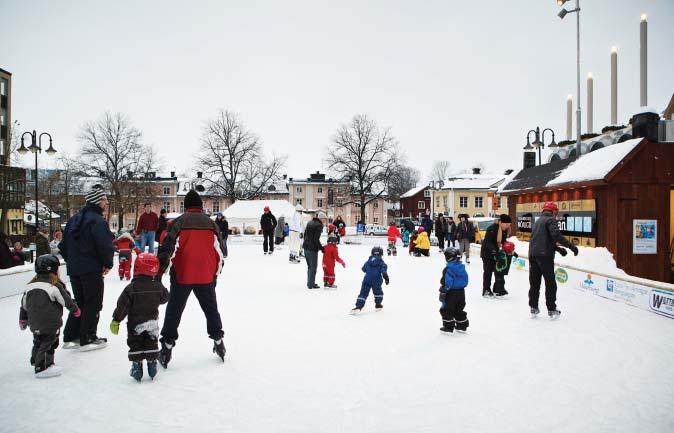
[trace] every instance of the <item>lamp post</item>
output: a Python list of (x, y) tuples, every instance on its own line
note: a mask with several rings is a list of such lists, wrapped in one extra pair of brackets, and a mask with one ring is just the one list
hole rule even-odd
[[(552, 135), (552, 141), (547, 146), (549, 148), (557, 147), (557, 144), (555, 140), (555, 134), (553, 130), (549, 128), (546, 128), (541, 131), (539, 127), (535, 129), (530, 130), (527, 134), (527, 143), (523, 150), (529, 151), (534, 149), (538, 149), (539, 165), (543, 164), (542, 163), (541, 149), (547, 145), (544, 144), (546, 131), (549, 131)], [(535, 134), (535, 138), (533, 142), (530, 142), (530, 135), (532, 132)]]
[[(45, 135), (49, 137), (49, 146), (45, 151), (49, 156), (53, 155), (57, 152), (53, 147), (51, 134), (44, 132), (38, 135), (35, 130), (31, 132), (24, 132), (21, 137), (21, 146), (17, 150), (21, 155), (25, 155), (29, 151), (35, 154), (35, 218), (36, 238), (38, 234), (39, 216), (38, 183), (38, 153), (41, 153), (43, 149), (42, 144), (42, 139)], [(24, 144), (24, 138), (27, 134), (31, 136), (31, 144), (27, 149)], [(51, 217), (51, 208), (50, 211), (50, 219)]]
[[(576, 130), (577, 134), (576, 145), (576, 153), (577, 157), (581, 155), (581, 127), (580, 82), (580, 22), (579, 24), (580, 13), (579, 0), (575, 0), (576, 8), (569, 10), (562, 8), (558, 15), (562, 20), (568, 13), (576, 13), (577, 31), (577, 100), (576, 123)], [(558, 6), (563, 6), (568, 0), (557, 0)]]

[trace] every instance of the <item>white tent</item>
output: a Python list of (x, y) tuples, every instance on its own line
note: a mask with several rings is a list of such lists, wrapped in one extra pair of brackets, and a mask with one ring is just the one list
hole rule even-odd
[(247, 227), (253, 227), (256, 233), (260, 230), (260, 218), (264, 211), (264, 206), (269, 206), (271, 213), (278, 219), (283, 216), (287, 222), (292, 218), (295, 212), (295, 207), (289, 202), (285, 200), (239, 200), (222, 212), (225, 216), (229, 224), (230, 228), (235, 227), (240, 228), (243, 233)]

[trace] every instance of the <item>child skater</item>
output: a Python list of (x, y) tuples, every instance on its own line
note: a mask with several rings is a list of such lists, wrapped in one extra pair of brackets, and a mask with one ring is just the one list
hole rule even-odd
[(136, 380), (140, 382), (143, 375), (143, 359), (147, 360), (147, 367), (148, 375), (153, 379), (157, 372), (157, 361), (159, 353), (158, 340), (159, 333), (158, 320), (158, 306), (167, 302), (169, 294), (167, 290), (156, 276), (159, 272), (159, 262), (157, 257), (150, 253), (142, 253), (137, 256), (134, 266), (134, 277), (119, 297), (110, 327), (111, 333), (118, 335), (120, 322), (128, 315), (127, 328), (127, 343), (129, 347), (128, 357), (132, 364), (130, 375)]
[(59, 259), (55, 255), (47, 254), (38, 257), (35, 262), (35, 276), (28, 284), (22, 298), (20, 312), (19, 325), (21, 330), (25, 330), (29, 325), (33, 336), (33, 345), (30, 362), (34, 369), (37, 378), (46, 378), (61, 375), (61, 368), (54, 364), (54, 354), (59, 342), (60, 329), (62, 325), (63, 307), (67, 308), (76, 317), (80, 317), (81, 311), (72, 299), (65, 286), (58, 276)]
[(402, 232), (402, 237), (403, 247), (407, 248), (409, 247), (410, 237), (410, 231), (405, 227)]
[(112, 243), (118, 251), (119, 266), (118, 264), (118, 274), (121, 282), (125, 278), (130, 281), (131, 275), (132, 250), (139, 254), (141, 250), (136, 247), (135, 241), (131, 233), (123, 229), (121, 235)]
[(495, 279), (493, 291), (496, 296), (506, 296), (508, 293), (505, 287), (505, 277), (509, 272), (513, 257), (519, 257), (515, 251), (515, 245), (511, 242), (506, 240), (501, 243), (501, 250), (496, 255), (494, 275), (495, 273)]
[(338, 287), (334, 284), (336, 279), (335, 272), (335, 262), (340, 263), (345, 269), (345, 262), (339, 257), (337, 244), (338, 240), (336, 236), (332, 235), (328, 237), (327, 243), (324, 247), (323, 256), (324, 288), (327, 289), (335, 289)]
[(392, 255), (395, 256), (397, 255), (397, 249), (396, 247), (397, 239), (402, 237), (398, 227), (396, 227), (395, 222), (391, 221), (387, 233), (388, 244), (387, 249), (387, 255), (390, 256)]
[(383, 307), (382, 302), (383, 300), (382, 279), (388, 286), (389, 282), (389, 277), (387, 273), (387, 264), (382, 260), (383, 250), (380, 246), (374, 246), (371, 251), (371, 255), (365, 264), (363, 265), (362, 270), (365, 274), (359, 295), (357, 299), (355, 307), (351, 310), (351, 314), (356, 314), (360, 313), (365, 304), (367, 298), (371, 289), (374, 294), (376, 311), (380, 311)]
[(468, 284), (468, 275), (461, 260), (461, 254), (459, 249), (452, 247), (448, 247), (444, 251), (445, 258), (447, 262), (442, 274), (439, 300), (442, 304), (440, 312), (443, 321), (442, 332), (451, 333), (455, 330), (465, 332), (469, 324), (465, 310), (465, 288)]

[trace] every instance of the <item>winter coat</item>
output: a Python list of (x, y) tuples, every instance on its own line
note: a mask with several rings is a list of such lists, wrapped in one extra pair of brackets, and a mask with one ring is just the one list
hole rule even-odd
[(229, 234), (229, 226), (228, 221), (224, 218), (220, 219), (216, 218), (215, 222), (219, 229), (219, 231), (223, 239), (227, 238)]
[(166, 230), (168, 222), (165, 216), (161, 215), (158, 219), (157, 229), (155, 233), (155, 240), (156, 242), (160, 242), (160, 237), (162, 232)]
[(156, 232), (158, 228), (159, 223), (159, 219), (156, 213), (151, 211), (150, 213), (142, 213), (139, 218), (138, 223), (134, 231), (139, 234), (143, 232)]
[(395, 225), (390, 225), (387, 232), (388, 241), (392, 241), (395, 242), (398, 238), (402, 238), (401, 234), (399, 230)]
[(456, 235), (457, 227), (456, 223), (452, 220), (447, 222), (447, 233), (452, 235), (454, 236)]
[(5, 234), (0, 232), (0, 269), (6, 269), (15, 266), (15, 262), (12, 258), (12, 253), (7, 243), (7, 238)]
[(98, 205), (88, 204), (80, 211), (69, 219), (63, 234), (63, 238), (58, 248), (67, 265), (67, 273), (71, 276), (78, 276), (90, 273), (100, 273), (104, 267), (109, 269), (113, 268), (113, 259), (114, 253), (113, 240), (114, 236), (110, 231), (108, 223), (102, 216), (102, 210)]
[(260, 225), (263, 232), (272, 232), (277, 225), (277, 221), (274, 215), (270, 211), (262, 214), (260, 221)]
[(140, 275), (133, 278), (120, 295), (117, 302), (117, 306), (113, 313), (113, 320), (117, 322), (122, 322), (128, 315), (128, 329), (133, 330), (139, 325), (149, 321), (157, 321), (159, 312), (158, 311), (159, 305), (164, 304), (168, 301), (169, 292), (159, 279), (154, 280), (151, 276)]
[(467, 239), (471, 242), (475, 242), (475, 230), (473, 224), (467, 220), (465, 221), (458, 222), (456, 235), (458, 240)]
[(531, 236), (529, 243), (529, 257), (554, 257), (556, 244), (558, 243), (570, 249), (574, 245), (564, 237), (559, 229), (558, 223), (555, 217), (549, 211), (544, 211), (537, 221), (533, 225)]
[(320, 237), (323, 231), (323, 225), (318, 218), (313, 218), (307, 225), (304, 233), (303, 246), (302, 244), (303, 249), (310, 251), (323, 251), (323, 247), (320, 241)]
[(27, 320), (31, 330), (35, 334), (54, 335), (62, 326), (63, 307), (65, 307), (71, 312), (75, 312), (78, 308), (63, 284), (59, 282), (55, 285), (51, 285), (48, 274), (38, 274), (35, 281), (27, 285), (21, 300), (20, 320)]
[[(484, 258), (493, 260), (493, 257), (497, 255), (501, 247), (498, 241), (499, 223), (494, 223), (487, 228), (485, 234), (484, 238), (481, 242), (481, 256), (484, 260)], [(508, 238), (508, 230), (503, 230), (502, 233), (501, 242)]]
[(419, 233), (414, 241), (415, 247), (419, 249), (425, 250), (429, 250), (430, 248), (430, 243), (427, 232), (423, 232)]
[(402, 239), (404, 243), (409, 243), (410, 239), (410, 231), (406, 228), (405, 228), (402, 233)]
[(346, 223), (345, 225), (344, 221), (340, 218), (333, 221), (333, 224), (336, 226), (338, 234), (342, 237), (345, 236), (346, 232), (345, 227), (346, 229)]
[(421, 224), (429, 235), (430, 235), (433, 229), (433, 225), (434, 225), (433, 221), (430, 217), (426, 216), (422, 219)]
[(387, 274), (387, 266), (383, 259), (379, 256), (370, 256), (369, 258), (362, 267), (362, 271), (366, 273), (362, 282), (373, 286), (381, 286), (383, 279), (382, 275)]
[(274, 231), (274, 237), (279, 238), (283, 238), (284, 236), (285, 220), (284, 216), (280, 217), (279, 218)]
[(446, 267), (443, 269), (441, 281), (442, 288), (441, 291), (445, 292), (451, 290), (457, 290), (464, 289), (468, 284), (468, 275), (464, 264), (459, 260), (452, 260), (446, 263)]
[(173, 221), (164, 240), (159, 248), (158, 255), (161, 273), (165, 272), (168, 267), (172, 265), (171, 275), (177, 283), (182, 285), (209, 284), (213, 282), (221, 271), (224, 263), (225, 250), (216, 224), (199, 208), (188, 208), (184, 213)]
[(304, 224), (303, 213), (297, 211), (293, 214), (293, 218), (290, 220), (289, 225), (289, 230), (301, 233), (305, 232), (304, 231)]
[(323, 257), (322, 259), (323, 267), (326, 268), (334, 273), (335, 262), (339, 263), (344, 265), (344, 261), (339, 257), (338, 249), (337, 245), (331, 243), (327, 243), (323, 248)]
[(435, 222), (434, 227), (436, 235), (439, 238), (444, 237), (448, 231), (448, 226), (447, 221), (443, 218), (439, 218), (435, 220)]
[(51, 254), (51, 249), (48, 237), (41, 233), (38, 233), (36, 240), (36, 258), (42, 255)]

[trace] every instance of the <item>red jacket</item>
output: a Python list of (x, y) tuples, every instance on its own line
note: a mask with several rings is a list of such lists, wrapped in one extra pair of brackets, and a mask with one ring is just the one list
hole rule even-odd
[(209, 284), (214, 282), (221, 270), (224, 262), (224, 250), (217, 227), (213, 221), (198, 208), (188, 208), (184, 214), (174, 220), (159, 248), (160, 269), (162, 274), (172, 264), (172, 274), (175, 278), (177, 283), (182, 285)]
[(139, 218), (137, 226), (135, 230), (136, 233), (140, 233), (143, 231), (149, 231), (153, 232), (157, 231), (158, 225), (159, 220), (157, 214), (151, 211), (150, 213), (143, 213)]
[(335, 261), (345, 266), (345, 262), (339, 257), (337, 245), (331, 243), (327, 243), (323, 248), (323, 267), (331, 271), (334, 271)]
[(399, 230), (395, 225), (390, 225), (392, 226), (389, 226), (387, 234), (388, 234), (388, 241), (396, 241), (397, 238), (402, 238), (401, 234)]
[(113, 240), (113, 245), (119, 250), (132, 250), (136, 249), (136, 245), (134, 239), (127, 233), (125, 233), (120, 236), (114, 241)]

